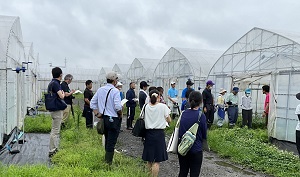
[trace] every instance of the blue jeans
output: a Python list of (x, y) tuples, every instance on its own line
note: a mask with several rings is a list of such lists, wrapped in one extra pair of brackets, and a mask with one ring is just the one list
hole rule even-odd
[(229, 106), (228, 109), (228, 113), (229, 125), (235, 125), (237, 121), (238, 117), (238, 107), (236, 106)]

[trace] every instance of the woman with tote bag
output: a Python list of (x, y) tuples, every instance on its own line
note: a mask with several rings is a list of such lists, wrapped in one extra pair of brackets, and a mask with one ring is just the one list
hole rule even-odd
[[(197, 91), (194, 91), (190, 93), (189, 98), (190, 108), (186, 110), (182, 113), (180, 122), (179, 131), (179, 144), (181, 141), (182, 136), (190, 129), (191, 125), (192, 126), (197, 122), (199, 122), (199, 126), (196, 134), (196, 138), (191, 148), (184, 157), (178, 153), (179, 162), (180, 168), (179, 177), (186, 177), (190, 171), (190, 177), (198, 177), (200, 174), (203, 156), (203, 147), (204, 143), (202, 142), (206, 142), (207, 136), (207, 128), (206, 119), (205, 115), (200, 112), (199, 109), (203, 99), (201, 93)], [(199, 117), (199, 113), (201, 114), (200, 119)]]
[(160, 162), (168, 160), (168, 155), (166, 150), (165, 135), (164, 130), (166, 127), (166, 120), (169, 124), (171, 121), (170, 115), (170, 110), (166, 104), (160, 103), (160, 96), (158, 90), (153, 90), (149, 93), (150, 99), (150, 103), (145, 106), (145, 114), (144, 116), (146, 132), (145, 135), (145, 139), (143, 152), (142, 159), (147, 162), (148, 167), (152, 176), (158, 176), (159, 168), (159, 164)]

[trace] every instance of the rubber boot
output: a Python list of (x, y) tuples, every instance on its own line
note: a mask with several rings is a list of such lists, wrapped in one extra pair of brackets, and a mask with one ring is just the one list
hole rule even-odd
[(114, 154), (114, 150), (113, 152), (106, 152), (105, 157), (105, 162), (110, 165), (112, 164)]

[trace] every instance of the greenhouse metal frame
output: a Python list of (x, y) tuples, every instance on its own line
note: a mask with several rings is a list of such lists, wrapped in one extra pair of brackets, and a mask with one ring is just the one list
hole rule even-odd
[(240, 91), (239, 96), (242, 97), (244, 89), (248, 88), (252, 88), (253, 108), (253, 112), (257, 115), (262, 115), (265, 96), (262, 93), (262, 85), (270, 85), (270, 104), (268, 130), (269, 136), (277, 139), (291, 142), (295, 142), (295, 129), (297, 122), (297, 118), (294, 113), (296, 106), (300, 103), (294, 96), (299, 92), (300, 84), (299, 80), (296, 79), (300, 77), (300, 35), (295, 33), (269, 30), (255, 27), (245, 34), (228, 49), (224, 53), (218, 60), (211, 69), (208, 78), (214, 80), (216, 84), (213, 91), (216, 97), (220, 88), (231, 90), (234, 85), (240, 87)]
[(166, 99), (167, 92), (170, 87), (171, 80), (176, 82), (176, 87), (179, 91), (179, 99), (181, 96), (181, 92), (186, 86), (186, 81), (189, 79), (193, 80), (195, 89), (199, 89), (199, 87), (204, 88), (207, 77), (210, 69), (218, 58), (220, 57), (222, 53), (221, 51), (213, 50), (195, 49), (171, 47), (165, 54), (158, 64), (154, 72), (154, 80), (156, 86), (162, 86), (165, 90), (164, 95)]

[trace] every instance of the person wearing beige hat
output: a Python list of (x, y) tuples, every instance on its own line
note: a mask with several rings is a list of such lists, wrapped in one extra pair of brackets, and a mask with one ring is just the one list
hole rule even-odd
[(93, 111), (96, 117), (104, 120), (104, 126), (105, 132), (104, 130), (105, 142), (105, 161), (110, 165), (112, 164), (114, 153), (115, 146), (119, 135), (121, 124), (122, 112), (122, 108), (120, 94), (119, 90), (115, 87), (118, 81), (118, 76), (116, 72), (110, 72), (106, 75), (107, 83), (105, 86), (99, 88), (93, 97), (90, 102), (90, 107)]
[(222, 127), (224, 122), (225, 116), (225, 108), (226, 104), (225, 101), (225, 97), (224, 97), (227, 91), (225, 89), (221, 88), (219, 94), (218, 99), (217, 97), (217, 102), (218, 112), (217, 110), (218, 119), (217, 123), (218, 127)]

